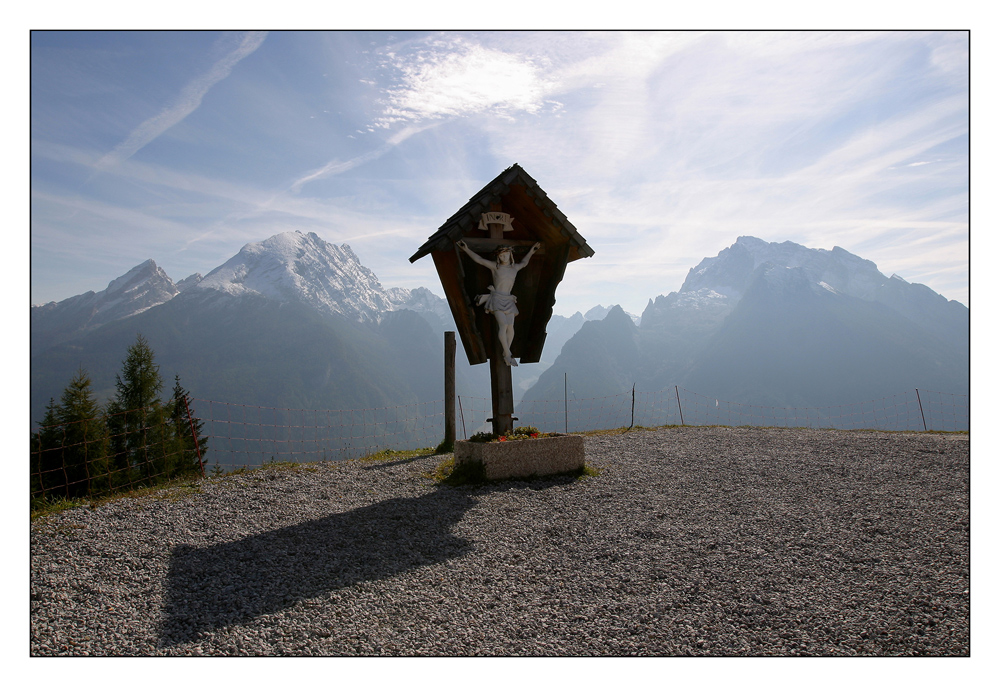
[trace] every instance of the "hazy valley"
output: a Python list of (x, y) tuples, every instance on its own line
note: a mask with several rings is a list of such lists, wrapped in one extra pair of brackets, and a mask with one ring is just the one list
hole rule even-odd
[[(655, 391), (680, 385), (717, 398), (777, 406), (822, 406), (872, 399), (917, 387), (967, 395), (969, 382), (969, 309), (921, 285), (882, 275), (874, 264), (839, 248), (829, 251), (742, 237), (730, 247), (692, 267), (680, 290), (651, 298), (641, 317), (604, 305), (569, 317), (552, 316), (541, 363), (513, 368), (515, 394), (529, 400), (562, 398), (566, 378), (575, 399), (613, 395), (631, 390)], [(329, 244), (314, 234), (287, 232), (248, 246), (204, 277), (196, 274), (174, 283), (151, 259), (111, 282), (106, 290), (32, 308), (31, 359), (31, 416), (34, 423), (81, 365), (90, 374), (98, 400), (110, 398), (121, 359), (138, 332), (147, 338), (165, 377), (179, 376), (194, 397), (249, 405), (317, 409), (371, 408), (438, 400), (443, 394), (443, 331), (455, 329), (447, 303), (426, 289), (384, 288), (348, 247)], [(459, 346), (457, 384), (460, 396), (489, 397), (488, 365), (469, 366)]]

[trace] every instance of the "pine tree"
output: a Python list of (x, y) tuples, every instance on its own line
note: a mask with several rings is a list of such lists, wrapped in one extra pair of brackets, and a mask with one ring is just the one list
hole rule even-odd
[(169, 415), (174, 434), (180, 446), (181, 456), (177, 462), (175, 474), (202, 473), (204, 457), (207, 449), (207, 437), (202, 436), (203, 422), (199, 419), (189, 415), (190, 403), (190, 394), (180, 385), (179, 376), (175, 376), (175, 383), (171, 400), (169, 404)]
[(91, 388), (91, 381), (85, 370), (81, 367), (65, 389), (55, 415), (63, 427), (63, 437), (62, 458), (65, 471), (67, 496), (78, 497), (101, 491), (106, 482), (108, 469), (107, 461), (105, 425), (100, 406), (94, 397)]
[(165, 409), (159, 397), (163, 385), (152, 349), (142, 335), (138, 334), (135, 343), (129, 347), (120, 375), (116, 375), (116, 396), (109, 404), (107, 409), (112, 466), (116, 477), (114, 486), (138, 483), (150, 484), (167, 473), (171, 447), (164, 427), (166, 416)]
[(31, 451), (31, 498), (43, 497), (54, 492), (65, 496), (65, 478), (62, 457), (63, 433), (58, 421), (59, 407), (51, 397), (38, 430), (32, 434)]

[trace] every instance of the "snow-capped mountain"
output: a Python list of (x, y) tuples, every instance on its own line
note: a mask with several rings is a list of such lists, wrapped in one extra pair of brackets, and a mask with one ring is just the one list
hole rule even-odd
[(403, 294), (397, 289), (390, 295), (382, 286), (373, 272), (363, 265), (347, 243), (338, 246), (325, 241), (314, 233), (303, 234), (297, 231), (278, 234), (260, 242), (246, 244), (238, 254), (208, 274), (197, 285), (197, 289), (215, 290), (232, 296), (258, 295), (274, 301), (303, 303), (327, 314), (339, 314), (356, 321), (378, 321), (381, 314), (394, 310)]
[(182, 292), (196, 285), (201, 282), (203, 278), (200, 273), (196, 273), (176, 283), (176, 285), (178, 292)]
[[(742, 298), (755, 279), (764, 278), (776, 286), (784, 280), (791, 289), (804, 282), (813, 290), (852, 297), (885, 304), (905, 317), (947, 339), (959, 336), (958, 347), (967, 347), (968, 308), (955, 301), (949, 301), (922, 284), (911, 284), (895, 274), (888, 278), (879, 271), (875, 263), (855, 255), (837, 246), (830, 250), (809, 248), (792, 242), (770, 243), (754, 237), (744, 236), (716, 256), (704, 259), (690, 271), (679, 291), (650, 300), (642, 317), (643, 329), (661, 328), (680, 317), (685, 318), (696, 312), (699, 320), (721, 322)], [(960, 337), (964, 327), (966, 337)]]
[(133, 268), (123, 275), (111, 281), (105, 290), (98, 292), (91, 291), (59, 302), (52, 302), (31, 308), (32, 348), (44, 348), (64, 341), (84, 331), (92, 330), (106, 323), (130, 317), (168, 301), (181, 291), (165, 272), (151, 259)]
[(697, 292), (706, 288), (726, 296), (739, 298), (744, 293), (754, 273), (762, 264), (769, 263), (786, 268), (801, 268), (809, 281), (851, 296), (871, 299), (874, 293), (887, 279), (873, 262), (861, 258), (839, 247), (830, 250), (809, 248), (792, 242), (770, 243), (754, 237), (742, 236), (731, 246), (721, 251), (716, 257), (703, 259), (697, 266), (691, 269), (680, 290), (683, 293)]
[(431, 324), (435, 331), (455, 330), (454, 321), (447, 300), (436, 295), (426, 288), (420, 287), (410, 290), (403, 288), (396, 287), (386, 290), (395, 310), (411, 310), (421, 315)]
[[(373, 272), (361, 263), (349, 246), (329, 244), (314, 234), (287, 232), (244, 246), (239, 253), (203, 278), (197, 273), (175, 284), (150, 260), (111, 282), (107, 290), (32, 308), (32, 417), (38, 420), (48, 399), (57, 397), (80, 366), (92, 377), (95, 394), (102, 403), (114, 394), (114, 381), (125, 353), (139, 332), (148, 340), (166, 379), (178, 373), (195, 396), (261, 406), (304, 408), (376, 408), (438, 399), (443, 371), (441, 331), (454, 328), (447, 302), (427, 289), (384, 289)], [(463, 369), (458, 369), (459, 388), (463, 388)]]
[[(513, 382), (526, 398), (561, 399), (566, 371), (579, 392), (599, 396), (624, 393), (634, 381), (641, 392), (675, 385), (738, 402), (823, 405), (869, 399), (917, 387), (962, 394), (968, 385), (969, 308), (897, 276), (885, 277), (874, 264), (839, 248), (824, 250), (742, 236), (733, 245), (693, 267), (679, 290), (650, 300), (640, 320), (620, 309), (599, 306), (569, 318), (552, 317), (541, 364), (516, 368)], [(251, 244), (203, 278), (197, 273), (175, 284), (151, 259), (110, 282), (107, 289), (32, 308), (32, 415), (37, 418), (82, 364), (91, 375), (101, 401), (113, 394), (115, 373), (138, 331), (148, 338), (167, 377), (177, 373), (196, 396), (254, 405), (300, 408), (374, 407), (440, 398), (441, 332), (455, 328), (447, 302), (427, 289), (384, 288), (347, 245), (333, 245), (312, 234), (288, 232)], [(469, 366), (459, 355), (458, 392), (484, 398), (489, 387), (488, 366)]]
[(911, 284), (896, 275), (885, 277), (874, 263), (841, 249), (811, 249), (791, 242), (769, 243), (753, 237), (740, 237), (733, 245), (693, 267), (679, 290), (650, 299), (637, 328), (626, 326), (623, 312), (615, 319), (589, 322), (563, 347), (562, 354), (525, 395), (525, 400), (559, 398), (566, 372), (582, 392), (596, 397), (627, 393), (633, 382), (640, 391), (658, 391), (678, 385), (700, 393), (741, 403), (820, 407), (875, 399), (917, 387), (958, 394), (968, 393), (969, 309), (919, 284)]
[(326, 242), (313, 233), (285, 232), (243, 247), (239, 253), (204, 277), (197, 273), (175, 283), (151, 258), (114, 280), (101, 292), (89, 292), (63, 300), (31, 307), (32, 349), (36, 352), (74, 338), (110, 322), (126, 319), (169, 301), (182, 293), (191, 296), (221, 294), (234, 297), (254, 295), (276, 302), (295, 302), (310, 306), (325, 314), (340, 314), (354, 321), (376, 322), (386, 313), (403, 308), (415, 310), (426, 317), (430, 313), (447, 316), (441, 326), (451, 324), (447, 303), (426, 289), (384, 289), (373, 272), (362, 264), (347, 243), (339, 246)]

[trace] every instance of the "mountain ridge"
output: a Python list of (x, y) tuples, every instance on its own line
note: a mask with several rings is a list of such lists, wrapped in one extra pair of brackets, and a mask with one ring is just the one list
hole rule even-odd
[(43, 305), (31, 307), (32, 348), (57, 344), (70, 339), (81, 332), (89, 331), (113, 321), (127, 318), (166, 302), (181, 292), (171, 279), (152, 259), (148, 259), (111, 281), (105, 289), (99, 292), (90, 291), (58, 302), (53, 301)]
[[(784, 406), (825, 406), (870, 400), (920, 386), (948, 393), (969, 394), (969, 309), (921, 285), (879, 273), (876, 264), (841, 249), (811, 249), (791, 242), (769, 243), (753, 237), (739, 237), (735, 243), (690, 269), (680, 290), (649, 299), (637, 329), (637, 350), (628, 369), (622, 369), (622, 356), (601, 353), (614, 334), (601, 327), (583, 327), (565, 346), (556, 361), (524, 396), (524, 402), (561, 397), (565, 383), (581, 397), (611, 396), (627, 392), (633, 382), (638, 391), (661, 391), (676, 385), (738, 403)], [(614, 379), (590, 371), (606, 368), (620, 370)]]
[[(110, 282), (107, 289), (32, 308), (32, 418), (37, 418), (49, 396), (56, 396), (81, 363), (93, 375), (95, 389), (110, 395), (117, 366), (138, 330), (148, 337), (169, 374), (182, 373), (193, 394), (225, 394), (227, 388), (243, 390), (232, 396), (247, 402), (341, 406), (345, 403), (404, 403), (440, 397), (441, 336), (454, 327), (448, 303), (426, 288), (385, 288), (347, 244), (331, 245), (313, 233), (284, 232), (248, 245), (204, 277), (196, 273), (175, 284), (150, 258)], [(898, 355), (877, 354), (880, 365), (866, 367), (874, 380), (897, 358), (929, 371), (928, 383), (957, 379), (952, 388), (968, 388), (968, 309), (922, 285), (882, 275), (875, 264), (841, 249), (811, 249), (791, 242), (769, 243), (753, 237), (741, 237), (732, 245), (692, 267), (679, 290), (650, 299), (640, 318), (616, 306), (597, 306), (569, 317), (552, 316), (541, 362), (513, 369), (515, 393), (526, 398), (562, 398), (564, 372), (570, 371), (577, 394), (598, 396), (622, 393), (634, 384), (642, 391), (680, 383), (733, 400), (760, 400), (762, 385), (745, 383), (755, 367), (776, 370), (795, 357), (784, 340), (808, 341), (814, 365), (837, 367), (843, 378), (852, 376), (845, 351), (857, 351), (853, 341), (836, 337), (847, 331), (874, 351), (891, 341)], [(471, 366), (459, 355), (459, 395), (488, 396), (488, 366)], [(817, 397), (789, 391), (786, 386), (766, 391), (775, 404)], [(372, 371), (374, 391), (365, 391), (363, 379), (334, 374), (337, 367)], [(837, 380), (814, 379), (811, 386), (834, 388)], [(748, 341), (757, 341), (757, 357), (745, 355)], [(916, 375), (910, 373), (903, 388), (912, 388)], [(809, 322), (827, 341), (806, 331)]]

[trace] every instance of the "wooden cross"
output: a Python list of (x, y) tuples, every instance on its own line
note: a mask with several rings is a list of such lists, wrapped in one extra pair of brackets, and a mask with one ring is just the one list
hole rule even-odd
[[(489, 356), (491, 379), (491, 390), (493, 417), (491, 418), (494, 434), (501, 436), (513, 430), (513, 400), (511, 367), (505, 362), (499, 336), (493, 335), (493, 350)], [(465, 239), (470, 249), (479, 252), (484, 248), (489, 252), (501, 245), (533, 244), (534, 242), (507, 240), (502, 237), (506, 226), (501, 223), (488, 223), (490, 239)], [(498, 327), (494, 321), (493, 326)]]

